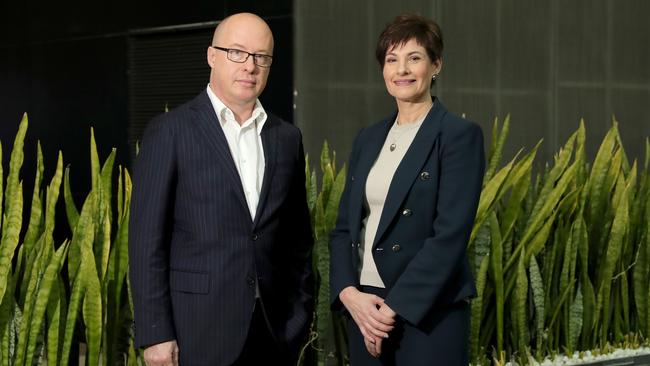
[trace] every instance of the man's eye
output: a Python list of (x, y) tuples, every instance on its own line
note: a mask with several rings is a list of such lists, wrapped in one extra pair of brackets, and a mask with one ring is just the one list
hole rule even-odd
[(422, 58), (419, 56), (411, 56), (409, 59), (409, 61), (414, 62), (416, 62), (420, 60)]
[(235, 49), (231, 49), (230, 52), (232, 56), (237, 57), (241, 57), (243, 54), (243, 52), (239, 50)]

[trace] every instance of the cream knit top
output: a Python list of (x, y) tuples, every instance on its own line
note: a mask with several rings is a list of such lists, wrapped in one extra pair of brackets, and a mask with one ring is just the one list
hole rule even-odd
[(362, 223), (360, 253), (362, 260), (360, 271), (360, 285), (386, 288), (378, 272), (372, 253), (372, 248), (385, 202), (392, 179), (396, 170), (406, 153), (426, 116), (426, 113), (421, 119), (413, 123), (398, 125), (396, 120), (389, 132), (382, 148), (374, 164), (369, 172), (366, 182), (364, 203), (367, 214)]

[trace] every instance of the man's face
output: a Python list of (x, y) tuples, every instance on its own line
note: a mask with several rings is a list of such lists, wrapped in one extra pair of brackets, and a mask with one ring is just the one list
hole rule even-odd
[[(212, 90), (227, 106), (247, 106), (254, 103), (265, 87), (270, 69), (269, 67), (261, 67), (255, 64), (253, 56), (249, 56), (245, 62), (241, 63), (233, 62), (227, 58), (227, 52), (210, 47), (208, 51), (208, 62), (211, 68), (210, 82)], [(273, 40), (271, 32), (267, 25), (261, 19), (250, 16), (234, 16), (230, 19), (226, 20), (216, 32), (212, 46), (242, 50), (251, 53), (269, 55), (273, 55)]]

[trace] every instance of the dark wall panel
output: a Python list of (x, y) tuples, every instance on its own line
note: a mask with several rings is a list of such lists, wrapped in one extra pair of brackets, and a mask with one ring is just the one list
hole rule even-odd
[[(540, 140), (545, 140), (538, 156), (543, 160), (551, 161), (554, 153), (578, 127), (580, 118), (585, 117), (588, 137), (587, 154), (595, 153), (615, 114), (621, 124), (623, 142), (631, 157), (643, 155), (643, 139), (648, 136), (650, 93), (650, 25), (646, 18), (650, 11), (650, 3), (642, 0), (590, 0), (531, 2), (508, 0), (475, 1), (467, 0), (415, 0), (404, 2), (384, 0), (360, 0), (345, 8), (340, 1), (320, 2), (295, 1), (296, 31), (296, 121), (303, 130), (308, 149), (316, 150), (323, 138), (328, 138), (332, 146), (345, 155), (350, 151), (350, 137), (339, 133), (368, 126), (395, 104), (385, 94), (380, 70), (372, 66), (375, 43), (383, 26), (401, 12), (416, 12), (434, 19), (441, 25), (445, 38), (444, 67), (433, 90), (452, 112), (465, 115), (481, 124), (488, 139), (495, 116), (502, 120), (509, 112), (512, 117), (511, 133), (504, 151), (504, 159), (510, 158), (523, 146), (530, 147)], [(331, 119), (330, 103), (321, 102), (334, 94), (342, 94), (353, 100), (363, 101), (344, 110), (337, 103), (334, 107), (338, 114), (352, 117)], [(320, 99), (304, 96), (316, 89)], [(354, 52), (354, 57), (346, 58), (347, 52)]]

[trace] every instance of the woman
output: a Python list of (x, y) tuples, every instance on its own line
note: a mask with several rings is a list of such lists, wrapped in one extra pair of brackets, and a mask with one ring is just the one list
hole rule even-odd
[(435, 22), (417, 15), (400, 15), (384, 29), (377, 44), (376, 57), (382, 69), (387, 90), (396, 100), (397, 112), (388, 118), (361, 131), (355, 140), (350, 158), (347, 183), (341, 200), (336, 227), (331, 236), (331, 268), (330, 282), (333, 308), (343, 310), (352, 318), (347, 325), (351, 365), (468, 365), (469, 301), (476, 293), (465, 251), (479, 199), (484, 168), (483, 136), (479, 126), (449, 113), (437, 98), (431, 97), (430, 88), (441, 70), (443, 43), (440, 28)]

